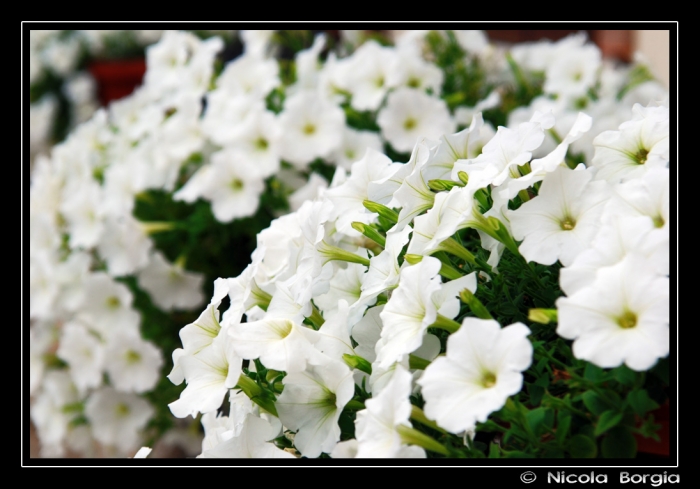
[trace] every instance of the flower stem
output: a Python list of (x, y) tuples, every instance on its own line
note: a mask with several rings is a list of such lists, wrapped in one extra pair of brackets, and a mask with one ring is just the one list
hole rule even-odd
[(461, 324), (440, 314), (437, 314), (436, 321), (429, 326), (438, 328), (443, 329), (451, 333), (456, 332), (461, 326)]
[(433, 421), (427, 418), (424, 412), (418, 407), (412, 404), (411, 409), (411, 419), (437, 431), (443, 433), (447, 433), (447, 431), (440, 427)]
[(413, 428), (403, 425), (398, 425), (396, 429), (401, 438), (402, 442), (411, 445), (416, 445), (428, 450), (447, 456), (450, 454), (447, 448), (432, 438)]
[(277, 411), (273, 401), (267, 398), (265, 391), (254, 381), (241, 373), (236, 386), (234, 389), (241, 389), (251, 400), (270, 413), (278, 417)]

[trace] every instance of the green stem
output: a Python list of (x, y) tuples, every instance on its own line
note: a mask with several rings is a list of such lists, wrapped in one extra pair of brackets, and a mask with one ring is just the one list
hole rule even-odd
[(398, 425), (396, 429), (403, 443), (420, 446), (425, 449), (447, 456), (449, 456), (450, 453), (447, 448), (432, 438), (413, 428), (403, 425)]
[(363, 206), (371, 212), (376, 213), (389, 220), (395, 225), (398, 221), (398, 213), (387, 207), (381, 204), (367, 200), (363, 200)]
[(315, 330), (318, 330), (324, 324), (325, 320), (316, 306), (312, 302), (312, 310), (311, 315), (307, 318), (311, 321), (313, 325)]
[(365, 409), (367, 407), (362, 402), (352, 399), (345, 405), (344, 409), (352, 410), (357, 411)]
[(357, 263), (369, 267), (370, 263), (370, 260), (335, 246), (327, 244), (324, 240), (318, 247), (318, 252), (327, 257), (326, 262), (334, 260), (351, 262), (352, 263)]
[(525, 77), (520, 67), (515, 61), (509, 51), (506, 54), (506, 59), (519, 85), (524, 89), (527, 94), (532, 94), (532, 89)]
[(417, 356), (409, 354), (409, 368), (416, 370), (425, 370), (429, 366), (431, 362), (427, 360)]
[(411, 408), (411, 419), (437, 431), (443, 433), (447, 433), (447, 431), (440, 427), (433, 421), (427, 418), (425, 414), (418, 406), (412, 405)]
[(470, 252), (461, 244), (452, 238), (449, 238), (440, 243), (439, 248), (445, 251), (465, 260), (473, 265), (477, 265), (474, 255)]
[(233, 389), (241, 389), (250, 399), (261, 407), (278, 418), (278, 414), (274, 402), (267, 398), (265, 394), (266, 394), (258, 384), (246, 376), (242, 374), (239, 378), (236, 387)]
[(386, 246), (386, 238), (383, 236), (375, 229), (373, 227), (360, 222), (353, 222), (351, 225), (353, 229), (361, 233), (365, 236), (378, 244), (383, 248)]
[(342, 357), (345, 362), (349, 367), (353, 369), (357, 369), (370, 375), (372, 374), (372, 368), (370, 362), (360, 356), (347, 354), (343, 354)]
[(440, 314), (437, 314), (436, 321), (429, 326), (442, 329), (452, 333), (456, 332), (461, 326), (461, 324)]
[(493, 319), (493, 317), (488, 310), (479, 299), (475, 297), (473, 293), (468, 289), (464, 288), (459, 294), (460, 299), (466, 304), (467, 304), (473, 313), (479, 318), (488, 320)]

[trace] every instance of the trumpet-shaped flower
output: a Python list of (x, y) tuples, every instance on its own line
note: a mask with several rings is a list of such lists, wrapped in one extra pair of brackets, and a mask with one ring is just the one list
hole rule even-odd
[(128, 392), (142, 393), (152, 389), (158, 381), (163, 360), (161, 352), (153, 343), (143, 340), (137, 332), (132, 330), (122, 330), (116, 332), (109, 337), (104, 354), (106, 370), (114, 387), (121, 391)]
[(453, 318), (458, 314), (459, 308), (456, 297), (462, 289), (468, 288), (473, 293), (476, 289), (476, 279), (474, 273), (443, 285), (438, 274), (442, 263), (437, 258), (425, 257), (420, 263), (403, 269), (398, 287), (392, 294), (381, 315), (384, 324), (381, 334), (383, 341), (377, 353), (377, 360), (380, 366), (384, 368), (397, 361), (405, 354), (413, 351), (420, 347), (427, 328), (437, 319), (438, 310), (445, 305), (445, 310), (440, 310)]
[(591, 164), (600, 169), (595, 177), (613, 182), (631, 178), (642, 175), (651, 168), (658, 167), (665, 168), (669, 162), (669, 108), (664, 106), (656, 107), (643, 107), (636, 103), (633, 109), (634, 118), (620, 125), (618, 131), (607, 131), (600, 133), (594, 140), (595, 152)]
[(315, 158), (328, 156), (340, 146), (345, 119), (343, 111), (337, 106), (323, 99), (316, 96), (315, 91), (305, 90), (293, 95), (285, 101), (285, 107), (279, 117), (279, 122), (282, 129), (282, 134), (280, 142), (280, 151), (282, 158), (288, 161), (303, 171)]
[(647, 370), (669, 353), (669, 279), (659, 275), (649, 269), (647, 260), (638, 254), (628, 253), (621, 261), (614, 265), (602, 268), (598, 271), (594, 282), (571, 295), (557, 300), (558, 320), (557, 333), (568, 339), (574, 339), (573, 352), (577, 358), (587, 360), (603, 368), (616, 367), (624, 363), (631, 369), (639, 371)]
[(58, 357), (68, 363), (71, 377), (80, 393), (85, 394), (89, 388), (101, 386), (104, 363), (104, 349), (101, 343), (95, 336), (91, 335), (85, 326), (78, 321), (66, 323), (63, 328), (59, 347), (56, 353)]
[(145, 400), (133, 394), (120, 392), (110, 387), (105, 387), (94, 392), (85, 403), (85, 415), (91, 424), (94, 438), (105, 445), (116, 447), (124, 453), (135, 449), (141, 444), (141, 437), (140, 432), (154, 413), (153, 407)]
[(318, 365), (310, 365), (302, 372), (288, 374), (283, 380), (284, 390), (275, 403), (281, 422), (289, 429), (297, 431), (294, 440), (295, 447), (306, 457), (317, 457), (323, 452), (330, 453), (340, 438), (341, 433), (338, 420), (345, 405), (352, 399), (354, 392), (354, 382), (351, 370), (343, 363), (324, 355)]
[(181, 265), (168, 263), (162, 253), (154, 252), (148, 265), (138, 274), (139, 283), (150, 295), (156, 305), (165, 310), (182, 309), (190, 309), (198, 306), (203, 302), (204, 298), (201, 288), (204, 277), (200, 274), (184, 270)]
[[(357, 458), (378, 458), (406, 456), (405, 450), (407, 446), (402, 441), (400, 432), (402, 427), (411, 428), (411, 424), (409, 420), (411, 412), (410, 394), (412, 377), (410, 373), (398, 364), (393, 377), (381, 391), (371, 399), (365, 401), (366, 409), (358, 412), (356, 420)], [(419, 458), (425, 452), (417, 446), (411, 455)]]
[(514, 238), (523, 241), (519, 248), (522, 255), (528, 260), (550, 266), (558, 260), (565, 266), (570, 265), (578, 254), (588, 247), (600, 227), (600, 219), (611, 194), (609, 186), (604, 181), (592, 181), (593, 175), (591, 171), (582, 170), (576, 171), (562, 166), (546, 176), (537, 197), (525, 203), (518, 209), (509, 213)]
[(465, 318), (460, 329), (448, 338), (446, 356), (438, 358), (427, 367), (418, 383), (422, 388), (422, 394), (426, 402), (424, 409), (427, 417), (436, 421), (438, 425), (453, 433), (460, 433), (474, 428), (477, 422), (484, 422), (490, 413), (501, 408), (509, 396), (517, 393), (521, 388), (523, 380), (522, 371), (529, 367), (532, 359), (532, 346), (526, 336), (531, 332), (523, 323), (516, 323), (501, 329), (497, 321), (472, 318)]
[(182, 375), (186, 380), (187, 386), (181, 394), (179, 399), (169, 404), (171, 412), (177, 417), (183, 418), (189, 415), (196, 416), (198, 412), (205, 413), (215, 411), (220, 407), (227, 391), (236, 385), (242, 371), (242, 359), (234, 351), (232, 342), (225, 331), (216, 337), (212, 343), (195, 355), (182, 354), (179, 358), (179, 363), (182, 369)]
[(319, 340), (319, 335), (313, 330), (299, 324), (295, 321), (284, 317), (266, 317), (261, 320), (233, 325), (227, 330), (234, 344), (235, 351), (244, 359), (259, 359), (267, 368), (283, 371), (290, 373), (303, 371), (309, 358), (316, 353), (312, 344)]
[(379, 113), (377, 117), (377, 123), (380, 127), (384, 137), (397, 151), (406, 152), (411, 151), (417, 140), (422, 137), (437, 138), (442, 135), (454, 132), (456, 125), (452, 118), (445, 102), (441, 99), (431, 96), (420, 90), (406, 87), (402, 87), (389, 94), (386, 105)]
[(206, 450), (198, 457), (205, 458), (296, 458), (292, 454), (276, 447), (271, 441), (279, 433), (279, 429), (266, 420), (251, 413), (246, 416), (245, 421), (239, 433), (234, 436), (232, 431), (228, 432), (225, 440)]

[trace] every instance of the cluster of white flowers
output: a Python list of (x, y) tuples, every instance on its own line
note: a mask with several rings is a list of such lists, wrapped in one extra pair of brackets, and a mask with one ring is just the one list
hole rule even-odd
[[(67, 104), (68, 130), (88, 120), (99, 108), (96, 80), (86, 68), (85, 61), (92, 59), (107, 59), (124, 54), (119, 52), (115, 53), (108, 49), (107, 44), (119, 46), (129, 44), (132, 49), (142, 49), (159, 41), (164, 32), (163, 30), (77, 30), (69, 31), (44, 29), (46, 30), (30, 30), (28, 50), (29, 85), (37, 89), (38, 99), (30, 103), (30, 147), (31, 161), (39, 154), (47, 154), (53, 143), (54, 131), (62, 102)], [(57, 89), (49, 80), (59, 80), (61, 89)]]
[[(164, 311), (194, 308), (203, 302), (202, 275), (185, 270), (182, 263), (171, 263), (155, 248), (148, 234), (159, 226), (139, 221), (132, 216), (136, 195), (146, 189), (172, 187), (180, 165), (206, 142), (198, 127), (200, 104), (213, 71), (213, 60), (222, 43), (217, 37), (204, 43), (191, 34), (173, 34), (165, 37), (185, 54), (166, 70), (179, 69), (179, 75), (193, 81), (167, 87), (165, 77), (151, 76), (136, 94), (96, 113), (93, 118), (78, 127), (65, 142), (53, 148), (50, 158), (39, 157), (33, 173), (30, 202), (30, 316), (32, 321), (30, 389), (35, 398), (31, 413), (46, 455), (61, 455), (67, 445), (75, 451), (94, 455), (93, 438), (116, 453), (126, 453), (141, 446), (141, 432), (153, 414), (153, 408), (140, 395), (153, 389), (162, 374), (163, 354), (152, 342), (142, 339), (139, 312), (134, 308), (132, 291), (117, 278), (136, 275), (140, 287), (149, 293), (154, 304)], [(157, 75), (163, 55), (162, 43), (148, 52), (150, 72)], [(53, 371), (57, 362), (67, 364), (67, 370)]]
[[(97, 99), (95, 81), (87, 71), (78, 71), (78, 64), (85, 45), (81, 35), (61, 35), (62, 31), (50, 30), (31, 30), (29, 38), (29, 84), (33, 85), (41, 82), (49, 74), (63, 80), (62, 87), (63, 96), (68, 100), (70, 107), (70, 125), (74, 126), (87, 120), (99, 106)], [(52, 141), (54, 125), (59, 109), (59, 100), (54, 92), (48, 91), (30, 105), (30, 152), (32, 159), (39, 154), (48, 152)]]
[[(478, 266), (494, 275), (505, 248), (539, 264), (562, 263), (559, 335), (574, 340), (574, 354), (606, 368), (623, 363), (643, 371), (668, 354), (668, 102), (641, 106), (666, 96), (658, 84), (639, 85), (617, 100), (625, 81), (579, 38), (515, 49), (512, 56), (525, 68), (545, 72), (544, 96), (512, 114), (508, 127), (493, 128), (480, 113), (501, 103), (498, 89), (474, 107), (459, 107), (453, 114), (441, 96), (444, 72), (423, 57), (423, 35), (403, 35), (392, 48), (368, 40), (344, 58), (332, 52), (321, 63), (324, 35), (295, 56), (295, 83), (283, 87), (269, 32), (240, 31), (246, 51), (215, 76), (214, 61), (223, 44), (219, 37), (201, 41), (192, 34), (168, 31), (147, 53), (148, 69), (143, 87), (81, 125), (46, 158), (38, 159), (32, 178), (30, 218), (31, 366), (32, 415), (46, 455), (60, 455), (67, 447), (89, 454), (94, 439), (122, 454), (135, 451), (154, 409), (141, 396), (157, 384), (163, 362), (161, 351), (140, 335), (140, 317), (121, 278), (133, 276), (162, 311), (197, 308), (204, 300), (201, 276), (165, 259), (148, 234), (168, 228), (168, 223), (141, 223), (131, 215), (139, 193), (160, 189), (189, 204), (203, 198), (221, 223), (254, 215), (270, 176), (297, 190), (289, 198), (293, 213), (277, 219), (259, 235), (252, 262), (238, 278), (217, 278), (212, 299), (196, 320), (179, 331), (183, 347), (174, 351), (170, 381), (187, 386), (169, 408), (179, 418), (204, 413), (202, 457), (316, 457), (326, 452), (335, 457), (422, 457), (426, 448), (437, 451), (410, 423), (416, 417), (454, 434), (468, 433), (522, 387), (522, 373), (531, 363), (530, 331), (522, 322), (502, 327), (496, 320), (465, 318), (460, 325), (460, 293), (470, 295), (489, 274), (463, 273), (431, 255), (447, 251), (476, 266), (478, 260), (455, 239), (460, 229), (475, 228), (491, 258)], [(458, 33), (460, 44), (482, 57), (493, 81), (505, 78), (509, 65), (481, 33)], [(357, 385), (372, 395), (357, 411), (354, 439), (341, 442), (340, 415), (353, 404)], [(347, 119), (349, 112), (374, 114), (378, 132), (355, 130)], [(264, 367), (277, 396), (269, 399), (253, 381), (256, 362)], [(309, 171), (317, 159), (338, 167), (331, 183)], [(593, 117), (575, 110), (594, 85), (600, 95), (590, 106)], [(395, 163), (381, 151), (387, 144), (398, 153), (411, 153), (408, 163)], [(286, 432), (295, 448), (284, 450), (269, 442)], [(443, 328), (452, 334), (442, 346), (429, 327)], [(419, 391), (425, 401), (424, 413), (411, 404), (409, 396)], [(570, 169), (572, 149), (590, 164)], [(187, 171), (193, 154), (202, 156), (194, 174)], [(216, 417), (228, 393), (230, 415)], [(283, 100), (276, 111), (268, 107), (275, 96)], [(524, 202), (516, 211), (508, 208), (516, 197)], [(221, 314), (219, 308), (227, 295), (231, 305)], [(609, 124), (628, 118), (615, 132)]]
[[(591, 127), (591, 119), (582, 113), (561, 144), (542, 159), (531, 159), (555, 118), (539, 112), (515, 129), (501, 128), (474, 158), (466, 150), (480, 135), (480, 117), (466, 130), (434, 141), (426, 139), (416, 144), (410, 162), (399, 166), (370, 148), (348, 175), (339, 169), (333, 187), (261, 233), (252, 263), (240, 277), (218, 280), (216, 293), (199, 320), (181, 331), (183, 347), (174, 352), (173, 382), (188, 382), (181, 398), (169, 406), (176, 417), (206, 413), (203, 457), (290, 456), (269, 443), (263, 453), (262, 444), (286, 431), (295, 432), (294, 446), (303, 456), (412, 457), (426, 456), (411, 428), (410, 394), (419, 390), (425, 401), (425, 416), (450, 433), (470, 432), (522, 388), (522, 373), (532, 362), (530, 331), (522, 322), (503, 327), (494, 320), (467, 318), (457, 324), (460, 291), (477, 291), (475, 272), (444, 282), (439, 277), (446, 264), (429, 255), (441, 250), (470, 256), (453, 238), (457, 231), (471, 226), (482, 234), (482, 247), (492, 250), (494, 268), (505, 246), (533, 262), (565, 265), (560, 283), (569, 297), (558, 299), (559, 335), (574, 340), (574, 355), (605, 368), (625, 364), (637, 371), (648, 369), (669, 352), (668, 106), (634, 106), (635, 119), (622, 124), (619, 131), (600, 133), (594, 141), (595, 155), (591, 166), (571, 169), (564, 162), (565, 146)], [(243, 361), (258, 361), (268, 370), (287, 372), (273, 409), (257, 410), (244, 395), (231, 393), (231, 415), (213, 418), (233, 386), (246, 391)], [(355, 419), (355, 439), (340, 443), (339, 415), (353, 396), (354, 385), (365, 382), (372, 395)], [(378, 222), (379, 215), (368, 210), (367, 200), (388, 207), (402, 208), (390, 230), (370, 243), (354, 229), (364, 229)], [(539, 183), (539, 193), (513, 211), (508, 209), (508, 201)], [(433, 193), (428, 181), (450, 174), (455, 185), (447, 192)], [(450, 330), (445, 356), (438, 357), (441, 342), (427, 330), (430, 326)], [(482, 215), (474, 195), (487, 189), (495, 202), (490, 211)], [(231, 303), (221, 319), (217, 308), (227, 292)], [(250, 448), (251, 439), (246, 429), (255, 430), (256, 449)], [(357, 369), (357, 356), (372, 369)]]
[[(621, 109), (618, 101), (609, 112), (633, 115), (615, 131), (601, 131), (602, 124), (583, 112), (568, 113), (566, 104), (588, 92), (601, 68), (598, 49), (581, 45), (577, 37), (556, 44), (536, 45), (517, 53), (545, 63), (545, 91), (557, 95), (557, 109), (535, 110), (527, 121), (493, 131), (476, 112), (469, 128), (455, 134), (439, 122), (432, 122), (430, 136), (418, 139), (402, 129), (407, 118), (426, 119), (411, 112), (412, 103), (399, 101), (410, 88), (397, 88), (387, 97), (384, 136), (403, 150), (414, 140), (410, 161), (401, 165), (371, 148), (347, 171), (339, 167), (330, 188), (260, 233), (251, 264), (238, 278), (217, 279), (215, 295), (199, 319), (181, 330), (183, 348), (175, 351), (171, 381), (188, 385), (170, 410), (179, 417), (204, 413), (203, 457), (291, 457), (270, 441), (285, 433), (303, 457), (425, 457), (425, 448), (441, 452), (412, 429), (411, 419), (421, 419), (453, 434), (469, 433), (522, 388), (524, 370), (531, 365), (533, 350), (525, 324), (500, 325), (496, 320), (467, 317), (458, 324), (461, 293), (471, 297), (478, 287), (476, 272), (465, 274), (431, 255), (443, 250), (476, 265), (474, 254), (457, 242), (457, 231), (471, 227), (479, 232), (482, 247), (491, 252), (488, 266), (494, 274), (505, 249), (539, 264), (562, 263), (561, 286), (567, 296), (558, 299), (559, 335), (573, 340), (573, 355), (605, 368), (625, 365), (644, 372), (669, 353), (669, 115), (667, 95), (655, 87), (661, 98)], [(372, 395), (356, 414), (355, 438), (341, 442), (339, 418), (360, 386)], [(382, 100), (380, 83), (346, 83), (363, 108)], [(268, 380), (284, 371), (283, 380), (271, 386), (277, 397), (264, 399), (251, 379), (263, 365)], [(389, 82), (396, 73), (382, 72), (391, 62), (366, 62), (351, 71)], [(593, 155), (588, 166), (566, 154), (594, 128), (592, 146), (580, 150)], [(567, 129), (553, 148), (541, 149), (554, 127)], [(439, 339), (429, 332), (429, 326), (450, 331), (443, 357)], [(380, 59), (381, 48), (372, 45), (357, 52)], [(418, 392), (425, 401), (424, 414), (408, 398)], [(229, 416), (216, 415), (228, 393), (231, 405)], [(228, 293), (230, 305), (221, 318), (218, 308)], [(479, 208), (486, 197), (493, 202), (486, 213)], [(508, 207), (517, 197), (523, 203), (514, 211)], [(543, 59), (538, 53), (546, 47), (551, 56)], [(580, 45), (581, 57), (570, 44)], [(437, 181), (445, 191), (435, 192)]]
[[(269, 55), (270, 32), (242, 32), (246, 53), (227, 65), (211, 88), (215, 57), (224, 44), (217, 38), (201, 41), (191, 34), (172, 31), (147, 51), (148, 68), (144, 85), (131, 96), (117, 102), (79, 126), (65, 142), (53, 148), (50, 157), (39, 156), (32, 177), (30, 212), (30, 279), (32, 331), (31, 393), (37, 398), (32, 413), (46, 455), (62, 455), (67, 442), (72, 449), (91, 454), (91, 437), (124, 453), (138, 446), (138, 434), (151, 416), (151, 408), (137, 396), (155, 387), (163, 361), (158, 349), (139, 335), (140, 316), (132, 304), (132, 292), (116, 278), (137, 275), (139, 284), (161, 310), (190, 309), (202, 303), (202, 276), (185, 270), (181, 263), (170, 263), (154, 247), (148, 233), (162, 230), (160, 223), (141, 223), (132, 216), (137, 194), (151, 188), (174, 192), (181, 167), (193, 153), (204, 154), (204, 164), (175, 194), (175, 198), (191, 203), (200, 197), (211, 202), (213, 213), (222, 223), (255, 214), (266, 178), (279, 172), (283, 158), (297, 170), (287, 170), (289, 187), (303, 185), (309, 164), (318, 157), (345, 167), (368, 147), (381, 149), (383, 142), (379, 134), (348, 128), (337, 97), (342, 89), (357, 94), (381, 81), (361, 109), (379, 109), (389, 88), (410, 84), (403, 96), (409, 104), (432, 104), (412, 117), (438, 115), (436, 126), (448, 130), (455, 128), (445, 105), (437, 96), (428, 96), (424, 88), (439, 89), (441, 72), (413, 51), (382, 48), (374, 42), (365, 44), (351, 56), (339, 61), (332, 56), (322, 70), (318, 68), (324, 37), (318, 37), (312, 48), (297, 55), (297, 82), (288, 89), (283, 109), (278, 115), (266, 108), (265, 97), (280, 85), (278, 61)], [(32, 42), (51, 53), (65, 42), (61, 33), (36, 31)], [(385, 61), (396, 67), (406, 63), (413, 66), (412, 74), (384, 82), (376, 70), (387, 69)], [(289, 199), (293, 206), (304, 199), (304, 194), (328, 186), (324, 179), (314, 174), (306, 187)], [(48, 65), (64, 76), (76, 62), (78, 46), (72, 58)], [(110, 404), (111, 421), (105, 424), (91, 406)], [(388, 121), (393, 117), (392, 101), (379, 115)], [(363, 67), (369, 60), (379, 68), (363, 75)], [(56, 362), (68, 364), (64, 372), (51, 371)], [(84, 36), (79, 33), (65, 39), (78, 44)]]

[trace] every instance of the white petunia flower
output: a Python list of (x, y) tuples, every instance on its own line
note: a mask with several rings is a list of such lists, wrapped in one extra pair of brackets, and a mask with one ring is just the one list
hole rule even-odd
[(205, 299), (201, 288), (204, 277), (200, 274), (184, 270), (181, 265), (168, 263), (161, 252), (157, 251), (152, 254), (148, 265), (139, 273), (138, 278), (140, 286), (149, 293), (154, 303), (163, 310), (188, 309), (199, 306)]
[[(177, 360), (182, 370), (181, 375), (187, 381), (187, 386), (181, 394), (179, 399), (169, 404), (170, 411), (178, 418), (183, 418), (189, 415), (195, 416), (199, 413), (206, 413), (216, 411), (221, 405), (226, 394), (231, 388), (235, 387), (242, 372), (242, 359), (234, 352), (233, 343), (223, 329), (220, 334), (213, 340), (211, 344), (193, 355), (179, 353)], [(178, 371), (169, 374), (179, 380)]]
[(108, 339), (104, 354), (106, 370), (114, 387), (120, 391), (142, 393), (154, 388), (160, 378), (160, 368), (163, 363), (162, 353), (153, 343), (143, 340), (136, 331), (123, 330), (125, 331), (115, 331)]
[[(407, 446), (402, 441), (400, 432), (402, 428), (411, 428), (412, 426), (409, 420), (411, 412), (411, 404), (409, 398), (411, 391), (411, 374), (401, 366), (397, 366), (394, 375), (387, 385), (376, 395), (365, 403), (366, 409), (358, 412), (356, 419), (357, 458), (381, 458), (406, 456), (404, 451)], [(420, 457), (425, 453), (423, 449), (415, 446), (412, 453), (412, 457)]]
[(615, 183), (623, 179), (629, 179), (642, 175), (651, 168), (659, 167), (663, 168), (668, 166), (670, 138), (669, 131), (669, 108), (664, 106), (656, 107), (643, 107), (637, 103), (633, 108), (634, 118), (620, 125), (618, 131), (606, 131), (599, 134), (593, 141), (595, 152), (591, 164), (599, 169), (595, 177)]
[(240, 432), (233, 437), (231, 432), (226, 433), (226, 438), (216, 445), (203, 451), (197, 458), (296, 458), (292, 454), (276, 447), (271, 441), (279, 433), (279, 429), (266, 420), (251, 413), (246, 416), (244, 423)]
[(354, 383), (352, 372), (345, 364), (324, 355), (318, 365), (307, 365), (306, 370), (296, 373), (290, 373), (283, 379), (284, 389), (275, 404), (283, 425), (297, 432), (294, 438), (294, 444), (304, 457), (316, 458), (323, 452), (330, 453), (340, 438), (341, 433), (338, 420), (344, 407), (354, 396)]
[(331, 157), (335, 164), (347, 170), (351, 170), (352, 164), (361, 159), (369, 148), (378, 152), (382, 152), (382, 141), (378, 134), (370, 131), (360, 131), (346, 126), (343, 130), (343, 138), (341, 144), (336, 151), (334, 151)]
[(104, 365), (104, 348), (98, 339), (89, 333), (88, 329), (79, 322), (68, 322), (63, 328), (59, 347), (56, 353), (58, 357), (68, 363), (71, 377), (79, 392), (84, 395), (88, 389), (100, 386), (102, 382), (102, 376)]
[(476, 275), (473, 273), (455, 280), (442, 284), (438, 274), (442, 264), (437, 258), (425, 257), (419, 264), (403, 268), (398, 288), (394, 290), (381, 315), (383, 323), (381, 342), (377, 347), (377, 362), (381, 368), (386, 368), (392, 363), (401, 359), (404, 354), (413, 352), (420, 347), (428, 327), (436, 321), (438, 314), (453, 319), (459, 312), (459, 301), (457, 297), (462, 290), (469, 289), (472, 293), (476, 291)]
[(436, 421), (438, 425), (453, 433), (460, 433), (474, 428), (477, 422), (484, 422), (490, 413), (499, 409), (504, 405), (508, 397), (520, 391), (523, 380), (522, 371), (530, 366), (532, 358), (532, 346), (527, 337), (531, 330), (521, 323), (516, 323), (501, 329), (497, 321), (472, 318), (465, 318), (460, 329), (448, 338), (446, 356), (438, 358), (427, 367), (418, 383), (422, 388), (422, 394), (426, 402), (424, 409), (427, 417)]
[(145, 400), (133, 394), (120, 392), (110, 387), (104, 387), (91, 394), (85, 405), (85, 415), (90, 422), (95, 439), (107, 446), (113, 446), (125, 453), (135, 449), (141, 442), (141, 431), (154, 413), (153, 407)]
[(339, 107), (317, 96), (315, 92), (306, 90), (298, 93), (286, 99), (284, 108), (279, 117), (279, 122), (282, 129), (282, 134), (280, 142), (280, 153), (282, 158), (293, 164), (297, 168), (304, 171), (314, 159), (328, 157), (341, 145), (342, 131), (345, 124), (345, 115)]
[(442, 135), (454, 132), (456, 125), (451, 116), (445, 102), (441, 99), (430, 96), (421, 90), (402, 87), (389, 94), (386, 105), (378, 114), (377, 123), (381, 129), (382, 135), (397, 151), (404, 152), (411, 151), (418, 139), (424, 137), (435, 139)]
[(575, 171), (561, 165), (543, 180), (538, 197), (522, 204), (518, 210), (508, 212), (514, 238), (523, 241), (519, 248), (522, 255), (529, 261), (550, 265), (559, 260), (565, 266), (570, 265), (578, 254), (588, 247), (598, 231), (601, 224), (600, 219), (611, 194), (611, 190), (607, 183), (599, 180), (593, 180), (593, 173), (589, 170)]
[(617, 264), (598, 270), (595, 280), (588, 286), (579, 290), (569, 297), (557, 299), (558, 321), (557, 333), (568, 339), (574, 339), (573, 352), (577, 358), (587, 360), (603, 368), (614, 368), (624, 363), (631, 369), (641, 371), (650, 369), (659, 359), (669, 355), (669, 301), (670, 287), (669, 278), (660, 276), (648, 268), (648, 260), (634, 253), (629, 253)]
[(97, 272), (90, 275), (85, 282), (85, 289), (86, 293), (84, 305), (78, 315), (89, 328), (99, 333), (101, 337), (106, 338), (116, 331), (127, 329), (137, 330), (140, 319), (139, 313), (131, 307), (133, 297), (130, 291), (124, 284), (117, 282), (104, 272)]

